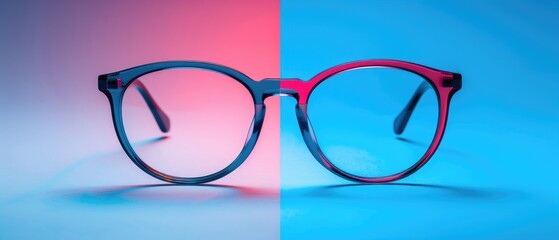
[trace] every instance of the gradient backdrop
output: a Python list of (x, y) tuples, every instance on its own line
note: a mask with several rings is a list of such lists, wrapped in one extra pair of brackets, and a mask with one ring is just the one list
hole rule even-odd
[[(259, 143), (251, 156), (242, 167), (227, 177), (213, 183), (227, 186), (185, 187), (168, 186), (144, 173), (131, 162), (119, 145), (112, 124), (108, 99), (96, 89), (98, 75), (152, 62), (177, 59), (188, 59), (215, 62), (235, 68), (256, 79), (279, 75), (279, 2), (275, 1), (129, 1), (24, 1), (0, 2), (0, 74), (2, 78), (0, 93), (2, 146), (0, 202), (0, 239), (164, 239), (214, 239), (230, 235), (240, 239), (279, 238), (279, 98), (267, 101), (269, 112)], [(174, 98), (187, 97), (179, 91)]]
[[(101, 238), (258, 239), (332, 239), (472, 239), (556, 239), (559, 235), (559, 194), (556, 189), (559, 148), (559, 68), (559, 19), (556, 15), (559, 5), (556, 1), (284, 1), (246, 1), (55, 1), (0, 1), (0, 107), (3, 113), (0, 119), (1, 146), (0, 239), (97, 239)], [(97, 75), (156, 61), (178, 59), (210, 61), (235, 68), (255, 79), (280, 76), (308, 79), (323, 70), (344, 62), (373, 58), (389, 58), (409, 61), (464, 74), (463, 89), (453, 98), (446, 134), (437, 153), (419, 172), (397, 183), (381, 185), (355, 185), (339, 178), (320, 166), (308, 152), (299, 133), (292, 99), (276, 97), (266, 100), (267, 115), (259, 142), (248, 160), (233, 173), (208, 186), (169, 186), (143, 173), (126, 156), (117, 141), (112, 125), (108, 101), (97, 89)], [(178, 91), (168, 98), (182, 98), (185, 94)]]

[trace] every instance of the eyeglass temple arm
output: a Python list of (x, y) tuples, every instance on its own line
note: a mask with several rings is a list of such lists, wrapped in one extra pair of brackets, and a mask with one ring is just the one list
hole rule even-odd
[(393, 129), (396, 134), (399, 135), (403, 132), (412, 114), (412, 113), (421, 97), (424, 93), (424, 92), (430, 88), (429, 83), (425, 82), (422, 82), (417, 88), (416, 90), (407, 104), (394, 120)]
[(168, 116), (163, 111), (156, 102), (151, 95), (144, 84), (138, 79), (133, 81), (130, 87), (134, 87), (142, 96), (144, 100), (148, 106), (157, 123), (159, 127), (162, 132), (168, 132), (170, 128), (170, 120)]

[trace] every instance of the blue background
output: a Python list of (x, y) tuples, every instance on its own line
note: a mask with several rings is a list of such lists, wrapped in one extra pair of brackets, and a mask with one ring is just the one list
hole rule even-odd
[(293, 108), (295, 100), (281, 99), (281, 237), (287, 239), (315, 238), (394, 239), (445, 239), (449, 238), (526, 239), (557, 239), (559, 235), (559, 201), (556, 170), (559, 166), (559, 97), (556, 92), (559, 88), (558, 1), (297, 1), (281, 1), (281, 76), (308, 79), (323, 70), (341, 63), (363, 59), (400, 59), (463, 74), (463, 88), (452, 100), (447, 130), (439, 150), (426, 166), (412, 176), (393, 184), (377, 185), (355, 185), (339, 178), (321, 167), (308, 152), (300, 135)]

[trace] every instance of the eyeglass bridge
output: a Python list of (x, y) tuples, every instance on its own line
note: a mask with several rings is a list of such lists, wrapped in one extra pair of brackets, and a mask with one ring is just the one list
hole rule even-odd
[(273, 86), (267, 88), (264, 92), (264, 99), (271, 96), (289, 96), (295, 98), (297, 101), (304, 102), (308, 99), (308, 94), (312, 85), (308, 81), (304, 81), (298, 78), (264, 78), (259, 82), (268, 86)]

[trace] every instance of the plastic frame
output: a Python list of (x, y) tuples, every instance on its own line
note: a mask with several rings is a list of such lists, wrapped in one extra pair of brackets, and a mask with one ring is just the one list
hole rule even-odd
[[(137, 166), (149, 175), (164, 181), (181, 184), (198, 184), (213, 181), (223, 177), (235, 170), (244, 162), (254, 148), (262, 128), (266, 107), (263, 101), (268, 97), (277, 95), (294, 97), (297, 101), (295, 108), (298, 122), (304, 140), (311, 153), (320, 164), (333, 173), (341, 177), (352, 181), (364, 183), (380, 183), (394, 181), (406, 177), (420, 169), (432, 156), (438, 147), (442, 139), (447, 121), (450, 101), (455, 92), (461, 89), (461, 74), (447, 72), (408, 62), (393, 60), (364, 60), (339, 65), (324, 71), (307, 81), (294, 78), (268, 78), (257, 81), (234, 69), (216, 64), (204, 62), (190, 61), (172, 61), (153, 63), (99, 76), (98, 81), (98, 89), (108, 97), (111, 107), (113, 122), (119, 141), (126, 153)], [(122, 119), (122, 103), (125, 91), (132, 86), (142, 95), (162, 132), (168, 132), (171, 126), (171, 121), (149, 93), (147, 89), (139, 79), (142, 75), (171, 68), (192, 68), (208, 70), (224, 74), (236, 80), (246, 87), (252, 97), (254, 104), (254, 115), (247, 139), (240, 153), (232, 163), (216, 173), (199, 177), (186, 178), (168, 175), (152, 168), (141, 160), (135, 152), (127, 138)], [(307, 111), (307, 104), (313, 90), (321, 83), (336, 74), (353, 69), (369, 67), (382, 67), (395, 68), (411, 72), (423, 77), (427, 81), (419, 86), (408, 103), (394, 120), (394, 131), (397, 136), (402, 133), (414, 109), (422, 94), (431, 86), (435, 91), (438, 99), (439, 111), (437, 128), (432, 142), (425, 153), (414, 165), (399, 173), (388, 176), (368, 178), (351, 174), (338, 168), (329, 161), (321, 149), (315, 137)]]

